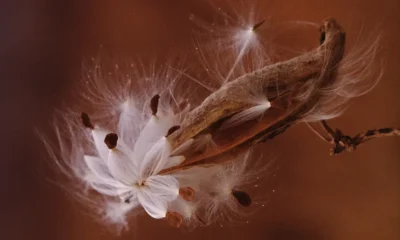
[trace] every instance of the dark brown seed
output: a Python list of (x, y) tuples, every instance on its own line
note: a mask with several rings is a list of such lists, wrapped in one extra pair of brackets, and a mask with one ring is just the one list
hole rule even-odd
[(166, 214), (166, 218), (169, 224), (174, 227), (178, 228), (182, 225), (183, 221), (183, 219), (181, 215), (179, 213), (175, 212), (167, 212)]
[(109, 149), (114, 149), (116, 147), (118, 139), (118, 135), (115, 133), (111, 133), (107, 134), (104, 140), (105, 143)]
[(260, 27), (265, 21), (265, 19), (262, 20), (262, 21), (254, 25), (252, 29), (253, 31)]
[(178, 125), (174, 125), (176, 126), (172, 126), (168, 131), (166, 137), (167, 137), (179, 129), (180, 129), (180, 126)]
[(250, 206), (252, 201), (249, 195), (245, 192), (236, 190), (232, 190), (232, 195), (235, 197), (239, 204), (245, 207)]
[(88, 114), (84, 113), (81, 113), (81, 119), (84, 126), (91, 129), (94, 129), (94, 126), (93, 126), (89, 117)]
[(156, 115), (157, 114), (159, 101), (160, 95), (156, 94), (158, 95), (153, 96), (150, 103), (150, 107), (152, 112), (152, 115)]

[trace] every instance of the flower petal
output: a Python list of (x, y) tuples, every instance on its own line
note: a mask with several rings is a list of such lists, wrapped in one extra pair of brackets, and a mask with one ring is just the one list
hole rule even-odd
[(118, 181), (114, 179), (108, 178), (110, 179), (99, 178), (93, 174), (89, 174), (84, 177), (84, 179), (88, 184), (89, 186), (98, 192), (105, 195), (112, 196), (117, 196), (124, 195), (127, 193), (132, 191), (132, 187), (125, 185)]
[(103, 178), (107, 179), (112, 178), (107, 166), (103, 159), (99, 157), (88, 155), (84, 155), (84, 160), (91, 173), (99, 178)]
[(105, 136), (110, 132), (106, 130), (98, 128), (94, 128), (92, 131), (92, 135), (94, 142), (96, 148), (100, 157), (106, 161), (108, 157), (108, 154), (109, 150), (105, 144), (104, 143)]
[(178, 156), (169, 157), (164, 167), (165, 168), (173, 167), (178, 165), (182, 163), (185, 159), (186, 158), (182, 155)]
[(128, 185), (130, 185), (134, 184), (137, 179), (137, 171), (136, 167), (134, 163), (124, 151), (117, 147), (117, 148), (110, 150), (109, 153), (107, 164), (109, 170), (112, 176), (116, 178), (118, 180)]
[(131, 96), (120, 106), (120, 114), (118, 124), (118, 136), (126, 143), (133, 147), (135, 142), (138, 137), (140, 128), (138, 123), (142, 122), (142, 116), (141, 112), (139, 108), (137, 108), (137, 104)]
[(146, 154), (159, 139), (164, 137), (167, 133), (170, 128), (175, 125), (176, 119), (175, 115), (168, 113), (164, 115), (157, 113), (157, 115), (151, 117), (147, 124), (141, 132), (135, 144), (134, 151), (134, 159), (143, 159)]
[(154, 196), (161, 198), (166, 201), (169, 202), (175, 199), (176, 199), (179, 194), (179, 183), (174, 177), (170, 176), (158, 175), (154, 175), (156, 176), (150, 176), (145, 182), (145, 187), (147, 187), (149, 192)]
[(171, 146), (167, 139), (167, 138), (164, 137), (154, 144), (152, 148), (148, 151), (143, 160), (140, 166), (140, 174), (143, 179), (146, 179), (148, 176), (156, 174), (165, 167), (169, 159), (169, 155), (171, 154)]
[(121, 188), (114, 188), (113, 186), (102, 183), (100, 183), (92, 182), (90, 186), (99, 193), (110, 196), (120, 196), (121, 194), (125, 194), (124, 195), (130, 191), (130, 189), (126, 188), (124, 192)]
[(152, 217), (156, 219), (164, 218), (166, 215), (168, 206), (167, 202), (163, 199), (153, 195), (149, 190), (149, 189), (144, 187), (139, 191), (138, 192), (138, 200), (148, 214)]

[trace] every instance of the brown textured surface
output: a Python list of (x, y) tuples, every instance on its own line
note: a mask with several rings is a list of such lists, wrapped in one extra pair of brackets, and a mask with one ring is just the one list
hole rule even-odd
[[(47, 130), (46, 122), (63, 100), (71, 96), (71, 87), (81, 75), (82, 59), (97, 55), (102, 44), (102, 54), (122, 58), (134, 58), (151, 59), (156, 56), (166, 56), (172, 48), (184, 53), (192, 50), (192, 24), (188, 19), (191, 12), (206, 17), (208, 8), (200, 1), (168, 0), (130, 1), (53, 1), (40, 0), (36, 1), (5, 1), (0, 4), (0, 23), (2, 36), (0, 50), (2, 129), (3, 141), (1, 145), (0, 180), (2, 214), (0, 218), (1, 239), (39, 239), (43, 240), (96, 239), (119, 239), (98, 224), (85, 212), (66, 197), (64, 191), (47, 180), (55, 177), (47, 165), (43, 148), (34, 134), (35, 127)], [(200, 229), (190, 233), (169, 227), (167, 223), (143, 217), (137, 223), (137, 230), (124, 233), (121, 239), (254, 239), (305, 239), (309, 240), (332, 239), (399, 239), (400, 212), (399, 205), (399, 173), (400, 139), (391, 138), (374, 140), (362, 146), (354, 153), (345, 153), (336, 157), (329, 157), (329, 145), (321, 141), (304, 126), (298, 125), (266, 144), (264, 157), (276, 157), (279, 170), (275, 178), (271, 177), (269, 186), (265, 186), (270, 201), (249, 220), (248, 224)], [(400, 92), (399, 75), (399, 4), (397, 0), (311, 1), (290, 0), (286, 1), (265, 1), (260, 8), (266, 16), (271, 16), (275, 21), (294, 20), (306, 20), (318, 22), (329, 16), (337, 18), (346, 30), (350, 45), (357, 37), (362, 27), (365, 34), (378, 29), (383, 32), (381, 57), (384, 61), (385, 73), (379, 85), (369, 94), (354, 101), (344, 115), (329, 123), (351, 135), (367, 129), (383, 127), (399, 126), (399, 96)], [(298, 36), (294, 35), (292, 41), (297, 41)]]

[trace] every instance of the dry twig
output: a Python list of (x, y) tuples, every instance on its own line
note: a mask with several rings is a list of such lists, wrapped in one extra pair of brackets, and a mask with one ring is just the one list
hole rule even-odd
[(360, 133), (353, 137), (348, 136), (343, 134), (341, 130), (338, 129), (334, 130), (328, 125), (326, 121), (321, 121), (321, 124), (326, 133), (329, 135), (329, 139), (326, 140), (335, 146), (330, 151), (330, 155), (336, 155), (345, 151), (350, 152), (356, 150), (356, 147), (361, 144), (374, 138), (377, 138), (391, 136), (400, 136), (400, 129), (394, 128), (384, 128), (368, 130)]

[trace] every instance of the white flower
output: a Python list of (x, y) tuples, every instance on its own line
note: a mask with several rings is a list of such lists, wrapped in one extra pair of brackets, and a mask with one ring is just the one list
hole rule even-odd
[[(178, 227), (183, 225), (189, 228), (199, 225), (206, 225), (221, 219), (220, 213), (228, 215), (230, 211), (235, 215), (236, 211), (248, 206), (251, 202), (250, 197), (238, 185), (243, 179), (245, 166), (247, 161), (241, 155), (238, 159), (240, 167), (228, 167), (232, 165), (209, 164), (178, 167), (166, 170), (182, 163), (188, 153), (214, 147), (213, 142), (213, 136), (209, 134), (200, 135), (187, 141), (173, 150), (168, 138), (172, 131), (178, 129), (179, 119), (185, 111), (173, 111), (166, 98), (156, 95), (150, 102), (150, 114), (146, 114), (146, 108), (139, 108), (137, 104), (131, 104), (125, 110), (135, 113), (134, 120), (143, 119), (130, 129), (132, 137), (128, 134), (127, 128), (122, 126), (129, 126), (124, 121), (132, 121), (122, 114), (117, 121), (110, 122), (109, 127), (116, 130), (116, 134), (92, 123), (87, 114), (83, 113), (81, 119), (84, 126), (90, 130), (90, 134), (79, 135), (80, 131), (74, 129), (75, 125), (68, 125), (66, 129), (71, 129), (71, 152), (66, 143), (62, 142), (63, 160), (69, 160), (62, 170), (78, 184), (74, 191), (77, 196), (93, 207), (99, 208), (99, 212), (107, 223), (114, 223), (118, 229), (128, 228), (127, 216), (133, 216), (139, 213), (136, 209), (143, 208), (148, 215), (156, 219), (164, 218), (173, 226)], [(102, 195), (93, 197), (91, 191), (85, 191), (81, 183)], [(69, 174), (68, 170), (72, 170), (73, 174)], [(160, 98), (160, 110), (158, 104)], [(122, 137), (125, 133), (126, 139)]]
[(166, 217), (168, 204), (176, 199), (179, 195), (179, 183), (173, 176), (157, 174), (163, 169), (180, 163), (185, 159), (181, 156), (170, 157), (171, 153), (171, 148), (170, 144), (165, 136), (174, 123), (174, 115), (168, 114), (157, 114), (157, 106), (154, 107), (152, 116), (140, 134), (133, 149), (128, 146), (114, 133), (109, 133), (102, 129), (92, 126), (87, 116), (82, 115), (87, 127), (92, 128), (92, 136), (99, 156), (84, 155), (84, 159), (89, 170), (85, 177), (86, 182), (94, 189), (100, 193), (110, 196), (118, 196), (121, 200), (134, 206), (141, 205), (150, 216), (157, 219)]

